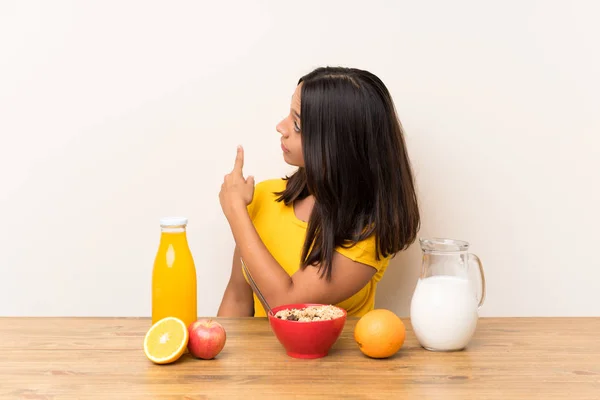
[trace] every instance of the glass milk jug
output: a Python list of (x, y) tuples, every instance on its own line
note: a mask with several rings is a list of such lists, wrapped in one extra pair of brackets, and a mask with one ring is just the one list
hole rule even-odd
[(464, 241), (432, 238), (434, 239), (420, 239), (420, 244), (423, 252), (421, 273), (412, 297), (410, 309), (410, 319), (417, 339), (423, 348), (433, 351), (452, 351), (465, 349), (476, 330), (479, 308), (483, 305), (485, 297), (485, 278), (482, 264), (477, 256), (468, 252), (469, 243)]

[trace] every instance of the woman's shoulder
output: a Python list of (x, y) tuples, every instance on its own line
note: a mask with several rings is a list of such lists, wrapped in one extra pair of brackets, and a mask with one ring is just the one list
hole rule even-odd
[(261, 181), (256, 184), (255, 187), (253, 199), (248, 208), (251, 217), (255, 216), (257, 211), (266, 204), (273, 204), (279, 196), (275, 193), (282, 192), (286, 187), (286, 180), (279, 178), (274, 178)]
[(279, 178), (273, 178), (258, 182), (255, 186), (255, 192), (261, 193), (270, 192), (278, 192), (283, 191), (286, 187), (286, 180)]

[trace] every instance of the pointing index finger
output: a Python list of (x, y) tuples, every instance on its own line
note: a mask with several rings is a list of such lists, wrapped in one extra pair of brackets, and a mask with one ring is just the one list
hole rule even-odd
[(244, 152), (242, 146), (238, 146), (237, 148), (237, 152), (234, 167), (234, 171), (239, 172), (241, 175), (242, 173), (244, 162)]

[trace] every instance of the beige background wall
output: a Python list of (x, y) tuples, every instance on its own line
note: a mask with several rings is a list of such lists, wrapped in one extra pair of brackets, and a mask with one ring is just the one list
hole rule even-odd
[[(0, 3), (0, 302), (0, 315), (150, 315), (150, 281), (161, 216), (182, 215), (190, 217), (189, 238), (198, 270), (199, 314), (214, 316), (229, 275), (233, 242), (217, 198), (222, 176), (231, 168), (237, 143), (246, 146), (246, 172), (260, 180), (281, 175), (291, 170), (282, 162), (275, 125), (287, 112), (296, 80), (319, 65), (345, 65), (368, 69), (380, 76), (394, 95), (416, 171), (423, 212), (422, 236), (443, 236), (468, 240), (485, 265), (489, 295), (481, 313), (488, 316), (562, 315), (600, 315), (600, 264), (595, 253), (600, 235), (600, 133), (600, 57), (598, 49), (600, 3), (592, 1), (396, 1), (321, 1), (159, 2), (155, 1), (57, 2), (5, 1)], [(420, 248), (414, 246), (395, 260), (380, 286), (377, 305), (406, 315), (420, 265)]]

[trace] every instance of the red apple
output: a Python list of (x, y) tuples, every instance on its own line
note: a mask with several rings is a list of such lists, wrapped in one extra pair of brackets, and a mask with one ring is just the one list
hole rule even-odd
[(188, 349), (194, 357), (202, 359), (211, 359), (218, 355), (224, 347), (226, 340), (226, 332), (222, 325), (215, 321), (209, 318), (202, 318), (191, 324), (188, 329), (189, 333)]

